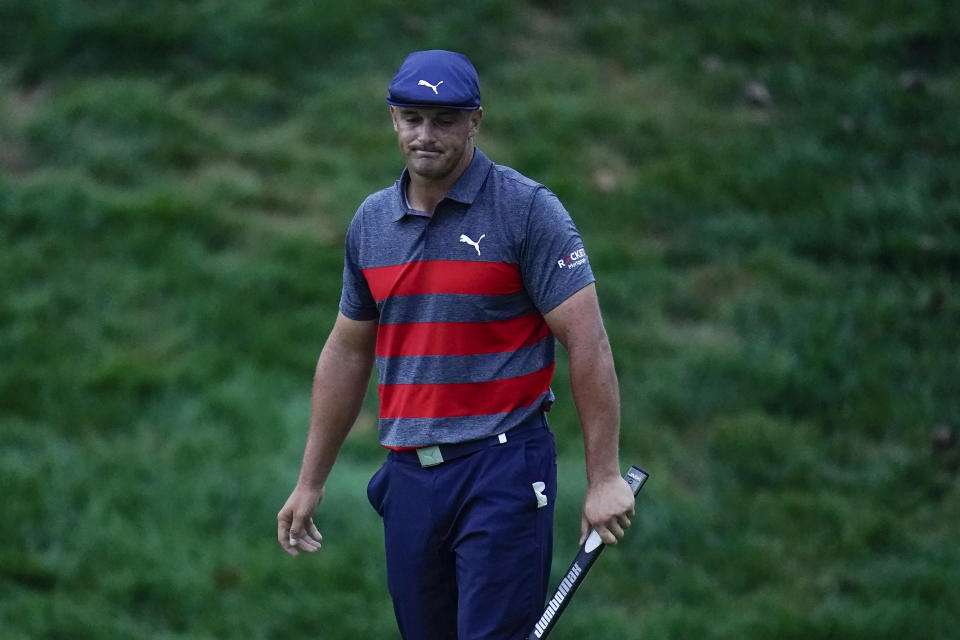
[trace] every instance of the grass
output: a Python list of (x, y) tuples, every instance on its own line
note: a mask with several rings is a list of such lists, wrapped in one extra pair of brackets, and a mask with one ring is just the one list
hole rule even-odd
[[(271, 638), (303, 633), (323, 638), (396, 637), (383, 573), (381, 528), (363, 493), (382, 456), (373, 434), (376, 407), (371, 396), (338, 464), (318, 519), (327, 544), (320, 555), (289, 560), (274, 542), (274, 517), (295, 480), (304, 438), (313, 365), (336, 311), (345, 225), (366, 193), (391, 183), (401, 168), (382, 99), (391, 73), (410, 49), (442, 47), (466, 50), (481, 72), (486, 112), (480, 144), (492, 157), (550, 185), (569, 207), (586, 239), (624, 392), (622, 459), (651, 471), (630, 536), (598, 565), (552, 637), (947, 639), (957, 629), (957, 553), (960, 381), (960, 238), (957, 40), (960, 14), (950, 2), (686, 2), (477, 2), (458, 8), (430, 2), (333, 7), (304, 3), (64, 2), (0, 4), (0, 472), (4, 516), (0, 529), (0, 630), (9, 638)], [(561, 450), (555, 584), (575, 549), (582, 478), (581, 447), (562, 365), (553, 422)]]

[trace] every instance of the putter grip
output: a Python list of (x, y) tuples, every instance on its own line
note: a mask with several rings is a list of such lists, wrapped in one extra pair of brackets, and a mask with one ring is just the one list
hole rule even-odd
[[(592, 530), (581, 549), (589, 559), (585, 558), (590, 565), (605, 546), (596, 530)], [(636, 497), (648, 477), (647, 473), (641, 469), (635, 466), (631, 466), (624, 478), (632, 490), (634, 497)]]
[[(551, 631), (557, 620), (582, 582), (589, 570), (605, 547), (598, 533), (594, 530), (590, 533), (561, 582), (536, 625), (529, 635), (527, 640), (542, 640)], [(631, 466), (624, 478), (630, 487), (635, 497), (649, 477), (647, 473), (638, 467)]]

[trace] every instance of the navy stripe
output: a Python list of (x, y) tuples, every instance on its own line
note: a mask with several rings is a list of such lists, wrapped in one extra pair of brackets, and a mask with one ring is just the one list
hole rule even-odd
[(428, 294), (390, 297), (389, 304), (381, 306), (380, 324), (394, 324), (424, 322), (482, 322), (512, 319), (530, 313), (532, 306), (528, 295), (522, 291), (514, 294), (500, 295)]
[[(507, 413), (449, 418), (380, 418), (381, 445), (388, 447), (418, 447), (444, 443), (461, 442), (487, 437), (491, 435), (507, 431), (552, 405), (553, 393), (549, 391), (540, 396), (533, 404)], [(399, 434), (410, 434), (405, 437)]]
[(379, 384), (430, 384), (482, 382), (517, 377), (535, 372), (550, 364), (554, 360), (555, 338), (551, 335), (532, 345), (510, 352), (461, 356), (422, 356), (378, 357), (376, 364)]

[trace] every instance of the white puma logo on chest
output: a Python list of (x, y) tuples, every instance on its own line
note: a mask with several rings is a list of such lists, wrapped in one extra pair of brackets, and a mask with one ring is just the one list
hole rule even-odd
[(480, 236), (477, 241), (474, 241), (465, 234), (461, 234), (459, 240), (461, 243), (465, 243), (470, 245), (474, 247), (478, 255), (481, 255), (479, 244), (481, 240), (486, 236), (484, 234)]

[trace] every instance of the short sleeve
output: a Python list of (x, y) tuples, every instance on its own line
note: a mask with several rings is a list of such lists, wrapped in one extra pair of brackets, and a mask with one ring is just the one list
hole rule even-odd
[(379, 312), (374, 299), (362, 271), (360, 259), (360, 249), (362, 237), (362, 232), (360, 219), (362, 214), (358, 211), (349, 226), (345, 242), (344, 255), (343, 281), (339, 308), (341, 313), (350, 319), (364, 321), (378, 318)]
[(545, 188), (539, 188), (532, 200), (521, 256), (521, 266), (525, 288), (541, 314), (549, 312), (572, 295), (595, 280), (581, 237), (572, 219), (556, 195)]

